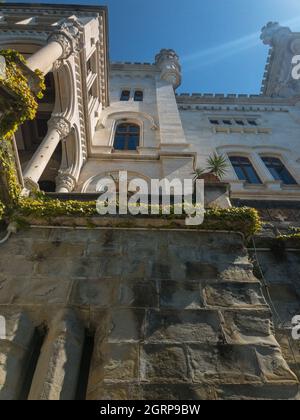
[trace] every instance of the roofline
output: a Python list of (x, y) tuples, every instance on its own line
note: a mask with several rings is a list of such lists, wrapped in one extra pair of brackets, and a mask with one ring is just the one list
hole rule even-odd
[(108, 7), (100, 5), (99, 6), (91, 5), (67, 4), (51, 3), (43, 3), (21, 2), (17, 2), (15, 3), (6, 3), (0, 4), (0, 9), (4, 9), (25, 8), (23, 7), (30, 8), (37, 8), (41, 9), (45, 8), (49, 9), (52, 8), (64, 10), (71, 10), (79, 12), (82, 11), (95, 12), (104, 11), (107, 15), (108, 11)]

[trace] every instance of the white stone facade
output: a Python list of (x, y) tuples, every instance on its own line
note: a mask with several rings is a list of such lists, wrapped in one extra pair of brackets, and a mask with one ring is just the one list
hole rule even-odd
[[(291, 78), (293, 54), (299, 53), (300, 35), (273, 23), (268, 24), (262, 31), (262, 41), (272, 47), (263, 84), (263, 92), (259, 95), (248, 95), (175, 94), (183, 75), (179, 58), (173, 50), (162, 50), (155, 58), (154, 63), (114, 63), (109, 66), (107, 46), (107, 10), (101, 7), (35, 6), (6, 5), (1, 7), (0, 48), (15, 48), (27, 56), (28, 66), (31, 70), (38, 68), (46, 74), (52, 71), (55, 84), (55, 101), (51, 103), (41, 103), (39, 110), (50, 113), (51, 117), (48, 121), (48, 132), (31, 153), (24, 153), (22, 164), (25, 188), (30, 189), (50, 176), (55, 180), (57, 193), (96, 193), (98, 181), (105, 175), (127, 170), (132, 177), (139, 176), (147, 180), (154, 178), (191, 178), (195, 169), (206, 165), (207, 158), (215, 151), (228, 157), (228, 170), (224, 179), (231, 184), (232, 198), (245, 199), (300, 201), (300, 155), (299, 142), (300, 120), (300, 82)], [(117, 126), (123, 123), (139, 126), (139, 141), (135, 150), (116, 150), (114, 144)], [(229, 159), (234, 156), (247, 157), (252, 165), (261, 183), (253, 184), (239, 179)], [(275, 178), (262, 160), (265, 156), (279, 159), (295, 182), (287, 184)], [(21, 155), (27, 137), (24, 131), (16, 134), (17, 145)], [(120, 100), (123, 91), (130, 91), (130, 98), (124, 102)], [(142, 92), (142, 101), (134, 101), (134, 92)], [(60, 144), (61, 152), (54, 163), (53, 156)], [(55, 166), (55, 179), (50, 169)]]

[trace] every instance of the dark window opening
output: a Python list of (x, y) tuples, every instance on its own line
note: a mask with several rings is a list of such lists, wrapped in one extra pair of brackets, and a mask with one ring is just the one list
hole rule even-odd
[(38, 362), (41, 352), (42, 347), (47, 333), (46, 327), (40, 327), (35, 330), (33, 338), (30, 347), (30, 353), (28, 357), (24, 372), (24, 379), (21, 388), (20, 393), (19, 400), (27, 400), (29, 395), (32, 383)]
[(260, 184), (262, 183), (253, 166), (249, 159), (245, 157), (234, 156), (229, 158), (239, 179), (240, 180), (245, 181), (250, 184)]
[(258, 125), (256, 121), (254, 120), (248, 120), (248, 124), (253, 126), (257, 126)]
[(134, 101), (141, 102), (143, 101), (143, 92), (141, 91), (135, 91), (134, 97)]
[(46, 91), (45, 89), (44, 94), (43, 98), (38, 102), (47, 103), (53, 103), (55, 100), (55, 83), (53, 75), (53, 73), (48, 73), (45, 77), (45, 81)]
[(80, 366), (79, 374), (76, 391), (75, 400), (86, 400), (86, 396), (88, 387), (88, 383), (90, 371), (91, 364), (94, 348), (94, 335), (86, 331), (85, 334), (84, 344)]
[(237, 125), (244, 126), (245, 124), (246, 123), (242, 120), (237, 120), (235, 121)]
[(230, 120), (223, 120), (223, 124), (228, 125), (232, 125), (232, 121)]
[(296, 181), (289, 172), (284, 165), (280, 159), (272, 157), (262, 157), (262, 159), (266, 166), (269, 170), (275, 180), (282, 181), (284, 184), (289, 185), (297, 185)]
[(87, 61), (86, 65), (87, 69), (87, 72), (88, 74), (92, 72), (93, 71), (92, 67), (92, 63), (91, 58)]
[(130, 91), (128, 90), (123, 90), (121, 94), (120, 101), (129, 101), (130, 97)]
[(38, 183), (41, 191), (48, 192), (55, 192), (56, 190), (56, 185), (54, 181), (46, 180), (41, 180), (43, 181), (39, 181)]
[(138, 125), (130, 123), (122, 123), (117, 126), (115, 135), (114, 144), (114, 150), (136, 150), (139, 145), (140, 137), (140, 128)]
[(219, 125), (219, 121), (217, 120), (210, 120), (210, 123), (214, 125)]

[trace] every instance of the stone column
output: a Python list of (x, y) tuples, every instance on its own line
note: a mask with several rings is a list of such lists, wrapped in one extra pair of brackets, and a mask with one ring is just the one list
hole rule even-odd
[(73, 191), (76, 184), (76, 180), (75, 177), (68, 173), (62, 172), (64, 171), (59, 171), (59, 173), (56, 179), (56, 192), (61, 193), (69, 193)]
[(75, 50), (79, 34), (78, 23), (76, 20), (71, 20), (69, 19), (59, 26), (57, 30), (49, 36), (47, 45), (28, 58), (27, 63), (28, 68), (33, 71), (39, 69), (42, 73), (46, 74), (51, 71), (58, 60), (67, 59)]
[(28, 400), (74, 400), (76, 395), (77, 384), (79, 376), (84, 339), (84, 329), (72, 310), (67, 310), (58, 314), (53, 321), (45, 342), (43, 346), (39, 360), (32, 383), (31, 389)]
[(34, 334), (34, 327), (25, 313), (15, 313), (7, 316), (5, 320), (6, 322), (6, 337), (0, 339), (0, 400), (19, 400), (25, 377), (27, 365), (32, 349), (31, 347)]
[(70, 123), (63, 117), (59, 116), (53, 116), (48, 123), (48, 132), (42, 143), (37, 150), (28, 164), (23, 174), (25, 187), (31, 189), (38, 186), (38, 182), (45, 169), (51, 158), (59, 142), (64, 138), (70, 133), (71, 127)]

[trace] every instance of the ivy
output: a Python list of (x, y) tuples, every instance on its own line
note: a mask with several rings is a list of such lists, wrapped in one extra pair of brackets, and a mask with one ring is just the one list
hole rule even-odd
[(4, 203), (0, 200), (0, 221), (2, 220), (5, 213), (5, 207)]
[(44, 78), (42, 74), (38, 69), (35, 73), (39, 81), (39, 90), (36, 95), (33, 92), (24, 73), (25, 61), (24, 57), (16, 51), (12, 50), (0, 50), (0, 54), (5, 60), (5, 77), (0, 77), (0, 87), (7, 95), (2, 94), (0, 97), (0, 109), (4, 112), (1, 118), (0, 131), (0, 139), (10, 139), (17, 129), (24, 121), (34, 119), (38, 106), (37, 99), (43, 97), (43, 92), (45, 89)]

